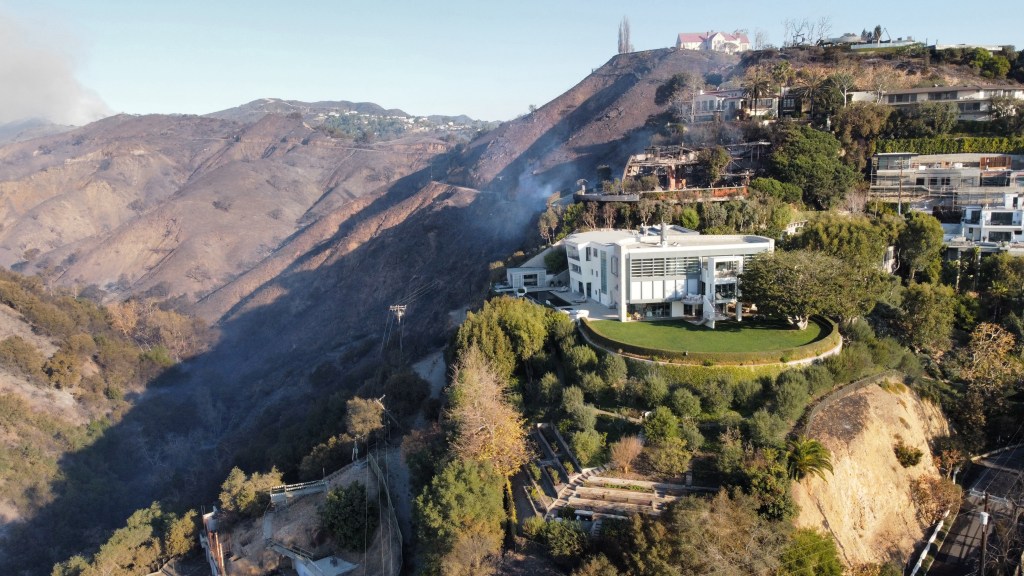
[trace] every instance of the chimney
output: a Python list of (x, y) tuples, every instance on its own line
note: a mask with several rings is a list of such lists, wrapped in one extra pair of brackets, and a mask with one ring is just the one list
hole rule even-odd
[(660, 229), (660, 243), (661, 247), (667, 247), (666, 230), (666, 225), (664, 221), (662, 221)]

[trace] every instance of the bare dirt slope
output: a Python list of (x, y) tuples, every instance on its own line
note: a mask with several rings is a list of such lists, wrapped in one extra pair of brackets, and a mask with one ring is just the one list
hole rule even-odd
[(471, 187), (513, 191), (518, 187), (539, 187), (557, 191), (571, 185), (579, 178), (590, 178), (599, 164), (610, 164), (614, 174), (621, 171), (629, 155), (649, 145), (651, 136), (666, 120), (660, 116), (669, 106), (655, 104), (655, 90), (676, 74), (688, 71), (700, 77), (710, 72), (729, 71), (738, 61), (735, 56), (675, 49), (660, 49), (615, 56), (565, 93), (523, 118), (504, 124), (471, 144), (456, 175)]
[(193, 303), (260, 263), (292, 236), (336, 208), (367, 194), (382, 193), (391, 183), (418, 170), (447, 145), (439, 141), (421, 137), (356, 148), (350, 141), (331, 139), (295, 118), (269, 115), (251, 124), (191, 116), (118, 116), (60, 135), (0, 147), (0, 264), (29, 273), (45, 273), (65, 285), (95, 285), (117, 297), (150, 292), (161, 297), (184, 296)]
[[(849, 565), (905, 560), (926, 529), (918, 522), (916, 507), (910, 497), (910, 482), (921, 475), (939, 475), (930, 455), (929, 440), (949, 433), (948, 425), (938, 408), (898, 385), (902, 391), (894, 392), (872, 385), (858, 391), (819, 413), (806, 432), (807, 436), (818, 439), (832, 452), (834, 473), (827, 476), (827, 482), (814, 476), (794, 485), (794, 497), (801, 510), (795, 524), (829, 532), (835, 537), (843, 559)], [(899, 437), (907, 445), (920, 449), (924, 455), (919, 465), (904, 469), (894, 456), (893, 445)]]

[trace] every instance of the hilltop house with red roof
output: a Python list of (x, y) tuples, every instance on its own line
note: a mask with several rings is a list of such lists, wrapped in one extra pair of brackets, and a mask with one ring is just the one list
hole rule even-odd
[(675, 48), (682, 49), (725, 52), (730, 53), (740, 53), (750, 49), (750, 44), (747, 35), (742, 33), (732, 34), (724, 32), (709, 31), (705, 33), (679, 33)]

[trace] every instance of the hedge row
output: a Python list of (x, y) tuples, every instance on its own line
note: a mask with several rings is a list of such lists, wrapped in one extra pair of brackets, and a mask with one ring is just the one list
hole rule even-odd
[(824, 336), (815, 341), (802, 346), (780, 351), (736, 352), (685, 352), (665, 350), (643, 347), (613, 340), (596, 332), (585, 318), (581, 319), (580, 328), (591, 341), (607, 349), (629, 356), (682, 364), (711, 366), (720, 365), (752, 365), (784, 363), (816, 357), (838, 346), (841, 340), (837, 325), (829, 319), (821, 317), (812, 317), (822, 327)]
[(670, 382), (685, 382), (697, 388), (716, 385), (720, 382), (723, 377), (736, 382), (769, 378), (773, 380), (781, 373), (790, 368), (785, 364), (765, 364), (741, 366), (737, 365), (722, 365), (708, 366), (688, 364), (663, 364), (654, 366), (658, 372)]
[(956, 138), (942, 137), (938, 138), (884, 139), (876, 141), (876, 151), (880, 153), (891, 153), (902, 152), (922, 154), (988, 153), (997, 154), (1024, 154), (1024, 137), (966, 137)]

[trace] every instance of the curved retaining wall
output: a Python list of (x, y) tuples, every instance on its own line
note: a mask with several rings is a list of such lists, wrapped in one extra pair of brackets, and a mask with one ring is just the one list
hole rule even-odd
[(819, 324), (827, 334), (815, 341), (801, 346), (781, 351), (717, 353), (705, 352), (685, 352), (654, 349), (633, 345), (609, 339), (595, 332), (587, 319), (581, 318), (579, 322), (580, 331), (588, 343), (607, 352), (638, 360), (662, 364), (700, 365), (712, 367), (717, 365), (742, 366), (786, 365), (793, 366), (807, 365), (826, 357), (838, 354), (842, 348), (842, 338), (835, 322), (823, 317), (815, 316), (811, 320)]

